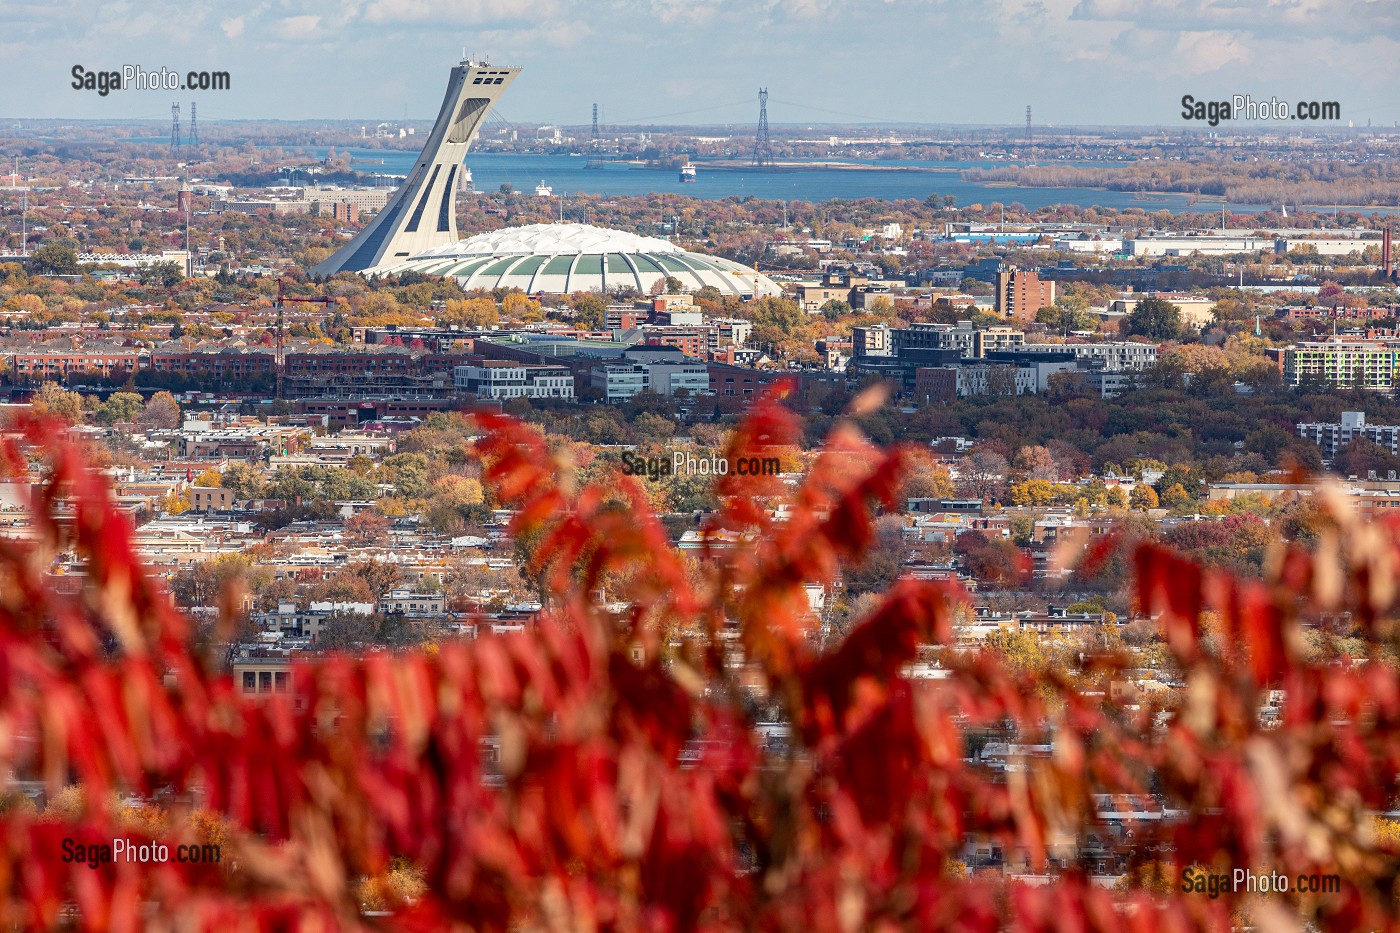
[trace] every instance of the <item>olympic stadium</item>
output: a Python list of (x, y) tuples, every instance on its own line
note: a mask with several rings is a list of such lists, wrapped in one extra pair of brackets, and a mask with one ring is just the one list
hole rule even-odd
[(529, 294), (566, 294), (574, 292), (607, 292), (626, 287), (645, 294), (672, 276), (688, 291), (712, 286), (722, 295), (749, 298), (780, 295), (782, 289), (768, 277), (747, 266), (717, 257), (689, 252), (666, 240), (578, 223), (552, 223), (506, 228), (425, 250), (409, 258), (375, 269), (375, 274), (395, 274), (409, 271), (454, 278), (466, 289), (518, 288)]
[(456, 223), (456, 200), (461, 164), (487, 113), (518, 74), (520, 69), (464, 59), (451, 72), (439, 115), (412, 171), (378, 214), (348, 242), (310, 272), (325, 277), (344, 270), (379, 275), (411, 271), (453, 277), (468, 289), (519, 288), (530, 294), (565, 294), (582, 291), (605, 292), (630, 288), (645, 294), (672, 276), (690, 291), (712, 286), (723, 295), (755, 298), (781, 294), (780, 286), (756, 270), (725, 259), (689, 252), (667, 241), (583, 224), (537, 224), (484, 233), (459, 241)]

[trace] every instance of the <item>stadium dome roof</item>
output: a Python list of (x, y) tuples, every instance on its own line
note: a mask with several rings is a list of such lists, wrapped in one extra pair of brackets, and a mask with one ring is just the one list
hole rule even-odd
[(580, 291), (606, 292), (616, 287), (631, 287), (646, 295), (658, 281), (674, 275), (688, 291), (711, 285), (727, 296), (760, 297), (782, 293), (775, 282), (750, 267), (718, 257), (689, 252), (665, 240), (583, 224), (561, 223), (520, 226), (481, 234), (451, 244), (435, 247), (375, 271), (388, 274), (410, 271), (453, 277), (466, 289), (518, 288), (528, 293), (564, 294)]

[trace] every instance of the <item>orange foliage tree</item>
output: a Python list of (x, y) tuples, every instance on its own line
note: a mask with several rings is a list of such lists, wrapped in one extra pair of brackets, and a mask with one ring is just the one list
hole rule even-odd
[[(295, 669), (292, 694), (250, 703), (137, 560), (127, 519), (114, 511), (105, 480), (85, 467), (56, 424), (33, 422), (3, 444), (6, 469), (18, 474), (32, 449), (48, 458), (29, 543), (0, 540), (0, 764), (58, 787), (82, 783), (81, 809), (40, 816), (16, 806), (0, 814), (0, 919), (19, 927), (259, 929), (287, 928), (749, 930), (1176, 930), (1224, 928), (1243, 910), (1261, 930), (1309, 920), (1326, 929), (1395, 928), (1395, 837), (1374, 835), (1374, 813), (1394, 808), (1400, 680), (1378, 652), (1394, 642), (1400, 559), (1392, 527), (1337, 518), (1314, 552), (1273, 552), (1262, 581), (1242, 581), (1147, 544), (1134, 550), (1140, 607), (1157, 615), (1184, 685), (1177, 708), (1122, 704), (1105, 688), (1132, 662), (1110, 650), (1073, 673), (1010, 667), (997, 652), (942, 651), (940, 679), (903, 677), (923, 646), (949, 645), (958, 590), (904, 579), (841, 637), (820, 638), (803, 585), (833, 580), (872, 543), (878, 510), (895, 506), (908, 454), (877, 449), (847, 423), (835, 428), (795, 492), (771, 477), (724, 475), (700, 567), (682, 563), (631, 477), (578, 487), (538, 433), (503, 417), (481, 416), (483, 477), (506, 506), (548, 604), (529, 633), (438, 644), (425, 652), (331, 657)], [(1180, 817), (1140, 827), (1141, 863), (1118, 889), (1097, 888), (1072, 864), (1039, 887), (963, 870), (957, 858), (972, 835), (1024, 853), (1033, 872), (1066, 843), (1099, 831), (1093, 794), (1152, 792)], [(218, 864), (65, 862), (70, 847), (139, 836), (144, 821), (123, 820), (115, 791), (162, 799), (164, 845), (220, 841)], [(1343, 875), (1342, 891), (1327, 896), (1209, 897), (1182, 891), (1177, 877), (1185, 866)], [(796, 444), (800, 425), (776, 398), (766, 398), (731, 436), (731, 459)], [(1054, 752), (993, 775), (967, 753), (970, 730), (1011, 723), (1020, 742), (1053, 744)], [(1302, 627), (1346, 619), (1368, 637), (1378, 658), (1310, 663)], [(43, 582), (52, 554), (72, 550), (86, 559), (81, 591), (67, 596)], [(628, 609), (607, 611), (591, 596), (608, 573), (628, 578)], [(759, 705), (790, 725), (787, 742), (766, 743), (754, 726)], [(1262, 723), (1258, 708), (1270, 688), (1287, 691), (1280, 725)], [(1086, 554), (1090, 567), (1126, 544), (1109, 539)], [(1219, 637), (1201, 634), (1207, 612)]]

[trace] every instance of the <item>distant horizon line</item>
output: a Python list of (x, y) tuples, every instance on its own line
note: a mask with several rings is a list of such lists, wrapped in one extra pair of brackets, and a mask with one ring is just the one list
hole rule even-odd
[[(1035, 124), (1034, 131), (1052, 136), (1104, 130), (1119, 131), (1159, 132), (1203, 138), (1231, 136), (1280, 135), (1286, 136), (1352, 134), (1363, 132), (1386, 135), (1400, 135), (1400, 120), (1390, 125), (1316, 126), (1294, 123), (1286, 128), (1266, 123), (1208, 129), (1177, 124), (1087, 123)], [(1024, 137), (1025, 124), (1002, 124), (902, 121), (827, 123), (770, 121), (771, 128), (817, 130), (863, 129), (997, 131)], [(349, 127), (385, 123), (401, 126), (416, 124), (431, 128), (433, 118), (373, 117), (350, 118), (284, 117), (208, 117), (200, 120), (200, 126), (266, 123)], [(0, 123), (63, 123), (92, 124), (97, 126), (154, 124), (168, 127), (168, 121), (154, 117), (130, 117), (108, 118), (51, 116), (40, 117), (0, 116)], [(749, 132), (754, 128), (750, 123), (655, 123), (599, 123), (600, 131), (633, 130), (721, 130)], [(576, 124), (553, 121), (515, 120), (510, 127), (555, 127), (584, 136), (591, 136), (591, 123)]]

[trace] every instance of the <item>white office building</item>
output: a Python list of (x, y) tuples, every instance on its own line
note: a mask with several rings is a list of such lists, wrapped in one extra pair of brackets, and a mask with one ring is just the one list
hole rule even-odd
[(1144, 371), (1156, 365), (1158, 349), (1155, 344), (1126, 341), (1111, 342), (1076, 344), (1043, 344), (1025, 345), (1024, 350), (1042, 352), (1073, 353), (1077, 359), (1089, 361), (1093, 365), (1112, 371)]
[(1296, 425), (1297, 435), (1318, 445), (1325, 459), (1333, 459), (1347, 444), (1358, 438), (1367, 438), (1394, 455), (1400, 455), (1400, 425), (1367, 425), (1364, 412), (1349, 411), (1341, 413), (1341, 423), (1300, 423)]
[(532, 365), (503, 361), (488, 360), (479, 365), (457, 366), (454, 373), (456, 389), (473, 394), (482, 399), (505, 400), (516, 398), (542, 399), (547, 398), (574, 399), (574, 377), (568, 368), (562, 366)]
[(646, 367), (638, 364), (609, 361), (596, 364), (591, 371), (591, 385), (602, 392), (604, 402), (608, 404), (622, 403), (646, 389), (648, 376)]

